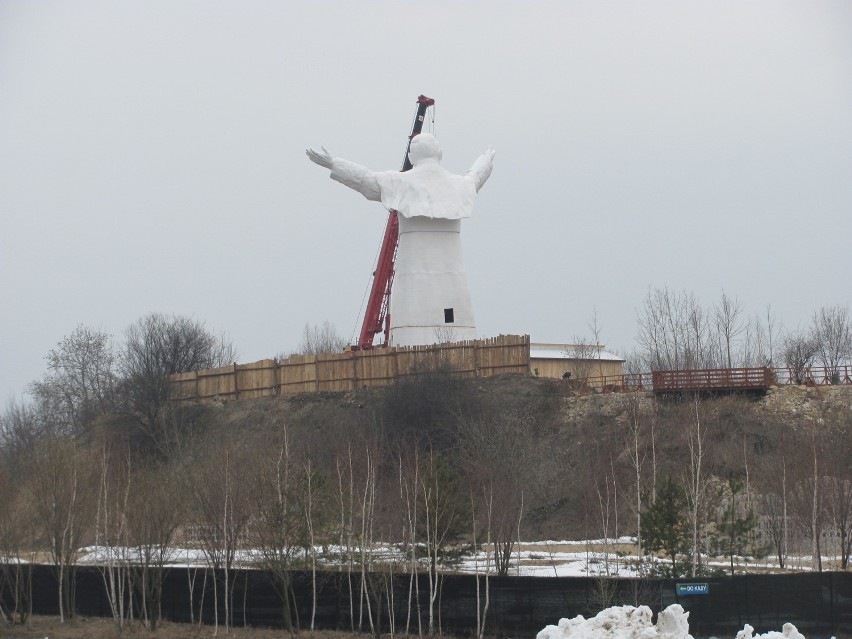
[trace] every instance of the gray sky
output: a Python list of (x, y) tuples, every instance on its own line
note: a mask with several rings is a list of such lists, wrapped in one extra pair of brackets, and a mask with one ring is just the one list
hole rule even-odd
[(126, 326), (151, 311), (190, 315), (231, 336), (244, 363), (297, 347), (304, 324), (331, 321), (346, 337), (355, 332), (387, 216), (382, 208), (333, 182), (304, 156), (305, 147), (324, 145), (336, 154), (380, 170), (399, 168), (419, 93), (437, 99), (435, 132), (443, 144), (445, 168), (462, 173), (489, 144), (497, 149), (495, 169), (462, 233), (469, 281), (481, 336), (528, 332), (534, 341), (565, 341), (583, 333), (595, 307), (605, 343), (624, 352), (634, 347), (636, 309), (651, 286), (690, 290), (708, 306), (725, 290), (756, 313), (770, 302), (787, 328), (806, 325), (813, 309), (852, 301), (852, 3), (843, 1), (693, 2), (281, 2), (200, 0), (127, 2), (2, 0), (0, 6), (0, 293), (2, 300), (0, 399), (21, 395), (28, 382), (43, 375), (45, 354), (80, 322), (120, 336)]

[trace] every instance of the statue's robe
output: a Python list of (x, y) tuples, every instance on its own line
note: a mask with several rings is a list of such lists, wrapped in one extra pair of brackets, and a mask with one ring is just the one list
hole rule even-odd
[(331, 177), (399, 214), (399, 237), (393, 284), (391, 293), (389, 345), (393, 346), (416, 345), (476, 339), (474, 314), (465, 274), (460, 235), (461, 219), (471, 216), (475, 196), (490, 174), (492, 165), (490, 157), (482, 155), (465, 176), (455, 175), (442, 168), (435, 159), (426, 160), (406, 172), (375, 172), (349, 161), (335, 158), (332, 165)]

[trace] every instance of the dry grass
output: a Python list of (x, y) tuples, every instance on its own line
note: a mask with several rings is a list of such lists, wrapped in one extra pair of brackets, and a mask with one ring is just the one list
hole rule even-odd
[[(234, 628), (226, 635), (223, 626), (219, 627), (217, 635), (212, 625), (196, 626), (189, 624), (162, 622), (152, 634), (139, 623), (133, 623), (125, 627), (119, 636), (116, 632), (112, 620), (104, 618), (77, 618), (61, 624), (58, 617), (42, 616), (33, 616), (27, 625), (7, 626), (0, 624), (0, 638), (5, 639), (114, 639), (118, 638), (137, 639), (200, 639), (217, 636), (225, 639), (258, 639), (286, 637), (288, 633), (282, 629), (258, 628)], [(319, 631), (312, 634), (304, 630), (299, 636), (316, 639), (368, 639), (369, 635), (361, 635), (332, 631)]]

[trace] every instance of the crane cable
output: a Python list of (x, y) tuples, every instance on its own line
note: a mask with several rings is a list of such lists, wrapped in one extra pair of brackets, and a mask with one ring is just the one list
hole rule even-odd
[[(357, 345), (358, 343), (358, 336), (360, 332), (359, 325), (363, 317), (363, 313), (366, 300), (372, 287), (372, 283), (378, 266), (378, 260), (381, 250), (381, 241), (378, 244), (378, 248), (375, 253), (373, 261), (374, 269), (368, 279), (362, 297), (361, 302), (354, 324), (351, 334), (351, 343)], [(384, 237), (384, 226), (382, 231), (381, 240)]]

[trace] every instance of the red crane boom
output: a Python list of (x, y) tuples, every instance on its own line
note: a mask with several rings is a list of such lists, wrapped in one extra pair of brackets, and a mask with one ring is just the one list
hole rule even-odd
[[(389, 305), (394, 273), (394, 266), (397, 248), (399, 223), (397, 210), (390, 210), (375, 271), (373, 275), (373, 281), (357, 346), (361, 349), (371, 349), (377, 346), (384, 347), (388, 345), (390, 322)], [(420, 94), (417, 101), (417, 108), (402, 167), (403, 172), (412, 169), (408, 154), (411, 140), (422, 131), (427, 108), (434, 105), (434, 100)], [(375, 336), (380, 333), (384, 333), (384, 339), (380, 344), (374, 345)]]

